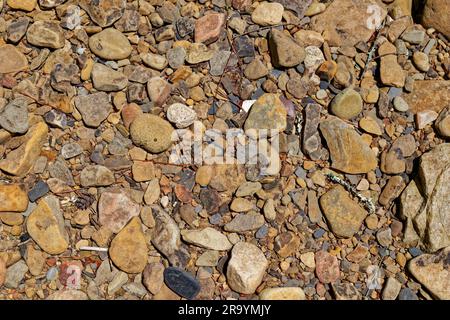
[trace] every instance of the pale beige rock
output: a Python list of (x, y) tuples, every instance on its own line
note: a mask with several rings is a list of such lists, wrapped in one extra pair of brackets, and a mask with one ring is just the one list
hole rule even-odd
[(94, 35), (89, 38), (89, 46), (93, 53), (101, 58), (109, 60), (116, 60), (125, 59), (129, 57), (131, 53), (132, 48), (128, 39), (121, 32), (116, 29), (112, 28), (108, 28)]
[(224, 234), (210, 227), (200, 230), (187, 230), (181, 233), (182, 237), (184, 241), (195, 245), (204, 248), (214, 250), (222, 251), (226, 251), (231, 249), (232, 245)]
[(279, 288), (267, 288), (262, 291), (259, 295), (259, 299), (262, 300), (306, 300), (306, 297), (304, 292), (301, 288), (297, 287), (281, 287)]
[(28, 68), (28, 61), (25, 55), (21, 52), (14, 46), (9, 44), (4, 45), (0, 46), (0, 55), (3, 59), (0, 59), (0, 74), (12, 73), (25, 70)]

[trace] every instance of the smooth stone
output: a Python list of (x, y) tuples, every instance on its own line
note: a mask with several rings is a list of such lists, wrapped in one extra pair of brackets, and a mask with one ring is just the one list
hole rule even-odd
[(245, 294), (253, 294), (262, 281), (263, 277), (268, 266), (268, 262), (262, 251), (258, 247), (253, 244), (244, 242), (239, 242), (233, 246), (231, 254), (231, 259), (229, 260), (226, 272), (226, 276), (227, 282), (231, 289), (237, 292)]
[(265, 221), (264, 216), (256, 212), (252, 212), (244, 214), (237, 214), (232, 221), (228, 223), (224, 226), (224, 230), (230, 232), (238, 232), (238, 233), (255, 230), (259, 228), (263, 225)]
[(259, 299), (262, 300), (306, 300), (306, 297), (304, 292), (301, 288), (297, 287), (281, 287), (279, 288), (267, 288), (262, 291), (259, 295)]
[(179, 268), (175, 267), (169, 267), (164, 270), (164, 280), (166, 285), (177, 294), (182, 297), (186, 299), (191, 300), (195, 298), (199, 293), (201, 289), (200, 283), (189, 273)]
[(269, 47), (271, 54), (271, 58), (275, 67), (293, 67), (298, 65), (303, 62), (306, 56), (305, 49), (296, 43), (294, 39), (290, 36), (279, 30), (272, 29), (269, 36)]
[(104, 91), (108, 92), (113, 91), (119, 91), (125, 88), (128, 84), (128, 79), (123, 73), (116, 71), (111, 68), (99, 63), (94, 63), (91, 75), (94, 87), (100, 91)]
[(381, 81), (384, 85), (388, 86), (392, 86), (400, 88), (404, 86), (406, 78), (406, 73), (398, 63), (396, 55), (388, 55), (381, 58), (380, 67), (380, 75)]
[(59, 25), (59, 23), (55, 21), (36, 21), (28, 28), (27, 33), (27, 41), (31, 44), (40, 47), (46, 47), (50, 48), (57, 49), (64, 47), (65, 43), (64, 31)]
[(435, 126), (440, 135), (447, 138), (450, 137), (450, 106), (448, 106), (441, 111), (438, 117), (435, 122)]
[(203, 248), (220, 251), (227, 251), (232, 248), (232, 244), (228, 240), (226, 236), (220, 232), (210, 227), (200, 230), (187, 230), (181, 233), (182, 239), (186, 242)]
[(83, 151), (82, 147), (77, 143), (73, 142), (75, 143), (70, 143), (63, 145), (60, 152), (64, 159), (66, 159), (66, 160), (77, 156), (81, 154)]
[(252, 13), (251, 16), (252, 21), (257, 24), (263, 26), (275, 25), (280, 23), (282, 19), (284, 8), (280, 3), (270, 3), (265, 1), (260, 3)]
[(143, 271), (147, 263), (148, 257), (148, 250), (146, 242), (146, 239), (142, 230), (142, 226), (139, 218), (135, 217), (117, 234), (111, 242), (109, 253), (111, 259), (118, 268), (123, 271), (129, 273), (139, 273)]
[(25, 99), (19, 98), (13, 100), (4, 107), (0, 114), (0, 126), (6, 130), (11, 133), (16, 133), (23, 134), (27, 132), (29, 127), (28, 114), (28, 104)]
[(147, 89), (150, 100), (154, 103), (155, 106), (162, 106), (169, 96), (171, 92), (171, 86), (168, 82), (163, 79), (159, 77), (151, 77), (147, 83)]
[(258, 59), (254, 59), (252, 62), (247, 65), (244, 71), (244, 75), (250, 80), (256, 80), (264, 77), (268, 74), (268, 70), (266, 66)]
[(428, 56), (424, 53), (419, 51), (415, 51), (413, 55), (413, 60), (414, 64), (417, 68), (419, 71), (426, 72), (429, 70), (430, 66), (429, 60)]
[(395, 110), (399, 111), (400, 112), (405, 112), (409, 110), (409, 106), (407, 102), (400, 96), (398, 96), (394, 98), (393, 103)]
[(161, 289), (164, 283), (164, 269), (165, 269), (163, 264), (158, 262), (154, 262), (147, 265), (143, 272), (143, 283), (147, 289), (153, 294), (157, 294)]
[[(8, 6), (12, 9), (22, 10), (25, 11), (30, 12), (34, 10), (37, 4), (37, 0), (7, 0), (6, 2)], [(1, 5), (0, 8), (1, 10)]]
[(128, 58), (132, 52), (132, 48), (128, 39), (121, 32), (116, 29), (112, 28), (108, 28), (94, 35), (89, 38), (89, 46), (93, 53), (101, 58), (108, 60), (119, 60)]
[(75, 99), (75, 105), (77, 109), (82, 115), (83, 121), (87, 126), (92, 127), (98, 127), (108, 116), (112, 110), (112, 105), (110, 102), (108, 94), (104, 92), (99, 92), (91, 94), (84, 96), (77, 96)]
[(46, 194), (50, 191), (47, 183), (41, 180), (40, 179), (28, 193), (28, 195), (30, 202), (34, 202), (45, 195)]
[(342, 119), (348, 120), (356, 116), (361, 113), (362, 109), (362, 99), (359, 93), (351, 88), (348, 88), (343, 91), (337, 95), (336, 95), (331, 104), (331, 112), (335, 115)]
[(384, 300), (396, 300), (400, 292), (402, 286), (400, 282), (395, 278), (393, 277), (389, 277), (386, 282), (383, 289), (381, 298)]

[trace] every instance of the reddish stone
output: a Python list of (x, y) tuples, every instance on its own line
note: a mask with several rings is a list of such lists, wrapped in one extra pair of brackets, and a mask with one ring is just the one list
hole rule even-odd
[(82, 263), (80, 261), (74, 260), (76, 261), (66, 261), (61, 264), (60, 269), (60, 274), (59, 279), (62, 285), (71, 288), (75, 289), (79, 288), (80, 284), (81, 274), (83, 267)]
[(338, 280), (340, 276), (339, 263), (336, 257), (324, 251), (320, 251), (315, 253), (316, 269), (316, 274), (319, 280), (323, 283), (332, 283)]
[(101, 225), (106, 227), (115, 233), (118, 233), (128, 222), (131, 218), (139, 215), (140, 210), (140, 206), (129, 198), (125, 193), (119, 190), (112, 190), (110, 191), (106, 191), (101, 194), (98, 206), (99, 217), (99, 221)]
[(192, 193), (184, 186), (180, 184), (177, 184), (174, 189), (175, 194), (178, 199), (179, 200), (184, 203), (188, 203), (192, 201)]
[(247, 8), (252, 4), (251, 0), (232, 0), (232, 5), (234, 9), (238, 10), (243, 11)]
[(197, 20), (195, 24), (195, 42), (199, 43), (202, 42), (208, 44), (213, 42), (217, 40), (224, 25), (225, 19), (225, 15), (220, 13), (212, 13), (214, 14), (209, 14), (202, 17)]
[(136, 104), (134, 103), (130, 103), (123, 107), (122, 112), (121, 111), (123, 121), (126, 128), (129, 129), (129, 127), (133, 121), (136, 117), (143, 113), (141, 108)]

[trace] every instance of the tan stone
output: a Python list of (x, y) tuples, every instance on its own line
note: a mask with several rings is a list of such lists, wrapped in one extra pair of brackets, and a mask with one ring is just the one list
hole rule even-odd
[(262, 300), (306, 300), (306, 297), (304, 292), (301, 288), (297, 287), (281, 287), (279, 288), (267, 288), (262, 291), (259, 295), (259, 299)]
[(20, 10), (29, 11), (27, 12), (33, 11), (36, 6), (37, 2), (37, 0), (7, 0), (7, 5), (12, 9), (16, 9)]
[(427, 110), (434, 111), (438, 113), (444, 108), (450, 104), (450, 96), (448, 93), (450, 90), (450, 80), (416, 80), (414, 83), (412, 93), (404, 94), (403, 97), (410, 107), (411, 113), (416, 113)]
[(12, 73), (25, 70), (28, 68), (28, 61), (25, 55), (21, 52), (14, 46), (9, 44), (0, 46), (0, 56), (2, 57), (0, 60), (0, 74)]
[(26, 210), (28, 206), (28, 197), (23, 185), (15, 184), (6, 184), (4, 185), (0, 185), (0, 212), (9, 211), (18, 212), (22, 212)]

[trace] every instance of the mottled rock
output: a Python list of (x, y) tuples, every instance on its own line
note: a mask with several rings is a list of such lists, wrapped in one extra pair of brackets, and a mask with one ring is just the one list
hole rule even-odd
[(213, 42), (217, 40), (224, 25), (225, 21), (225, 15), (222, 13), (211, 13), (204, 16), (196, 20), (195, 25), (195, 42), (208, 44)]
[(238, 214), (231, 222), (227, 223), (224, 227), (225, 230), (231, 232), (244, 232), (258, 229), (265, 223), (264, 216), (256, 212), (251, 212), (246, 214)]
[(320, 205), (333, 233), (338, 237), (349, 238), (353, 236), (359, 229), (367, 213), (359, 204), (350, 198), (348, 192), (343, 187), (338, 185), (320, 197)]
[(283, 104), (278, 95), (272, 94), (267, 93), (258, 98), (256, 102), (253, 104), (248, 116), (245, 122), (244, 127), (245, 130), (255, 129), (259, 130), (263, 129), (268, 130), (276, 130), (280, 132), (286, 128), (287, 123), (286, 116), (287, 118), (287, 113), (286, 109)]
[(15, 263), (6, 270), (5, 280), (4, 283), (5, 287), (10, 288), (17, 288), (24, 278), (26, 273), (28, 272), (28, 268), (26, 264), (23, 260), (19, 260), (19, 261)]
[(171, 137), (173, 129), (169, 122), (157, 116), (148, 114), (142, 114), (133, 121), (130, 127), (130, 132), (133, 142), (137, 145), (152, 153), (159, 153), (168, 149), (172, 143)]
[(113, 174), (112, 171), (105, 167), (100, 165), (88, 165), (81, 171), (80, 176), (80, 182), (83, 187), (102, 186), (107, 186), (112, 184), (116, 181)]
[(410, 107), (411, 113), (416, 113), (428, 110), (438, 112), (438, 113), (444, 108), (450, 104), (450, 96), (447, 94), (450, 89), (450, 80), (416, 80), (413, 85), (413, 89), (411, 93), (404, 94), (403, 97)]
[(116, 21), (121, 18), (125, 11), (126, 5), (126, 0), (81, 0), (79, 3), (80, 7), (87, 12), (92, 21), (99, 25), (101, 27), (107, 27), (111, 25)]
[(177, 128), (185, 128), (191, 125), (197, 118), (197, 114), (195, 110), (181, 103), (175, 103), (170, 105), (167, 111), (167, 118), (170, 122), (174, 123)]
[(171, 86), (168, 82), (163, 79), (159, 77), (154, 77), (150, 79), (149, 80), (147, 84), (147, 89), (149, 96), (150, 100), (157, 106), (162, 106), (169, 96), (171, 92)]
[(128, 85), (128, 81), (126, 77), (123, 73), (116, 71), (104, 65), (99, 63), (94, 63), (91, 75), (94, 87), (100, 91), (119, 91), (123, 89)]
[(28, 206), (28, 198), (23, 185), (17, 184), (2, 184), (0, 187), (0, 212), (22, 212), (26, 210)]
[(93, 127), (98, 127), (108, 116), (112, 110), (112, 104), (110, 103), (108, 94), (102, 92), (98, 92), (84, 96), (77, 96), (75, 99), (75, 105), (78, 110), (81, 114), (83, 118), (84, 123), (88, 126)]
[(362, 100), (360, 94), (351, 88), (348, 88), (337, 94), (331, 103), (331, 112), (335, 115), (342, 119), (348, 120), (358, 115), (362, 110)]
[(98, 204), (99, 222), (101, 225), (106, 227), (116, 234), (134, 217), (138, 216), (140, 211), (140, 206), (133, 201), (121, 190), (109, 190), (111, 191), (106, 191), (101, 194)]
[(54, 21), (36, 21), (28, 28), (27, 35), (27, 41), (31, 44), (40, 47), (46, 47), (56, 49), (64, 47), (65, 41), (64, 32), (62, 28), (60, 27), (58, 22)]
[(340, 277), (339, 263), (336, 257), (324, 251), (318, 251), (315, 255), (316, 268), (315, 271), (318, 278), (321, 282), (326, 284), (328, 283), (332, 283), (338, 280)]
[(163, 285), (164, 281), (164, 265), (160, 263), (156, 262), (155, 263), (151, 263), (146, 266), (143, 272), (143, 283), (148, 290), (153, 294), (157, 294), (161, 289)]

